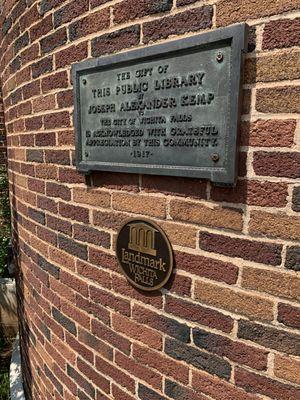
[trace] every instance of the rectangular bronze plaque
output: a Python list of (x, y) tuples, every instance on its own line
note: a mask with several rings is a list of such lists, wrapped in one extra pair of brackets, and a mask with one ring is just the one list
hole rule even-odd
[(76, 153), (78, 170), (87, 173), (98, 170), (205, 178), (217, 183), (226, 184), (234, 184), (236, 175), (236, 160), (237, 136), (240, 110), (241, 74), (246, 41), (246, 24), (241, 24), (191, 37), (145, 48), (75, 64), (72, 70), (73, 75), (75, 107), (74, 118), (76, 133)]

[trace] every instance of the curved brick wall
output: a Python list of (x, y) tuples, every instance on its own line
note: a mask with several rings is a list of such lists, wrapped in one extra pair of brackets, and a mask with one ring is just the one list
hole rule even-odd
[[(1, 70), (6, 124), (15, 246), (19, 253), (18, 292), (23, 371), (28, 399), (87, 399), (146, 400), (169, 399), (192, 400), (243, 400), (266, 399), (293, 400), (300, 398), (299, 308), (300, 228), (300, 178), (299, 92), (299, 46), (300, 25), (299, 0), (227, 0), (196, 1), (192, 0), (71, 0), (5, 0), (3, 4), (1, 23)], [(216, 188), (205, 181), (97, 172), (88, 182), (74, 167), (73, 103), (70, 76), (70, 63), (87, 58), (143, 46), (151, 42), (167, 40), (246, 20), (251, 27), (245, 79), (238, 183), (236, 188)], [(116, 263), (113, 248), (115, 233), (123, 220), (133, 215), (144, 215), (156, 221), (168, 234), (175, 252), (176, 274), (167, 288), (151, 296), (139, 292), (128, 285)]]

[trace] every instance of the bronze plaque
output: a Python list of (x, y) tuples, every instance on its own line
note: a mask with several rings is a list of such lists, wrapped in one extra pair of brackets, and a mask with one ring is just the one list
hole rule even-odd
[(124, 274), (131, 284), (140, 289), (147, 291), (154, 291), (164, 286), (169, 279), (172, 272), (173, 264), (173, 256), (171, 247), (168, 238), (159, 226), (152, 222), (142, 219), (133, 219), (126, 222), (120, 229), (117, 237), (116, 246), (116, 252), (118, 260)]
[(243, 51), (246, 47), (246, 26), (242, 24), (216, 30), (191, 37), (80, 63), (73, 66), (74, 101), (75, 105), (74, 119), (76, 135), (76, 161), (78, 170), (87, 173), (96, 170), (205, 178), (217, 183), (234, 184), (236, 176), (236, 143), (240, 113)]

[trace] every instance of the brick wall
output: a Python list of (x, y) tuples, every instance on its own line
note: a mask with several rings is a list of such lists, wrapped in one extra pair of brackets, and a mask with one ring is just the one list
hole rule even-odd
[[(299, 121), (300, 101), (299, 70), (300, 0), (150, 0), (40, 0), (4, 0), (1, 22), (1, 72), (8, 143), (9, 173), (13, 207), (15, 244), (19, 251), (18, 290), (23, 369), (28, 399), (84, 399), (146, 400), (169, 399), (192, 400), (249, 400), (260, 399), (295, 400), (300, 398), (300, 338), (299, 334), (300, 260), (300, 126)], [(74, 137), (72, 121), (73, 104), (69, 65), (76, 61), (186, 36), (243, 21), (250, 25), (250, 38), (246, 64), (238, 182), (236, 188), (218, 188), (202, 180), (106, 173), (93, 174), (88, 182), (74, 168)], [(175, 252), (176, 273), (166, 288), (153, 295), (146, 295), (132, 288), (123, 277), (117, 264), (113, 248), (116, 231), (125, 218), (141, 215), (149, 216), (167, 232)]]
[(6, 137), (4, 121), (4, 114), (3, 101), (2, 97), (1, 84), (0, 85), (0, 166), (6, 167), (6, 159), (7, 161), (6, 152)]

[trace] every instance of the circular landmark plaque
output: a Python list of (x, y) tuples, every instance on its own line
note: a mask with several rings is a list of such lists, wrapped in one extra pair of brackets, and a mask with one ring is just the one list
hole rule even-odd
[(171, 246), (167, 237), (160, 227), (154, 223), (143, 219), (133, 219), (125, 222), (119, 231), (116, 242), (116, 253), (118, 260), (123, 272), (131, 284), (140, 289), (147, 291), (154, 291), (164, 286), (169, 279), (172, 272), (173, 264), (173, 256)]

